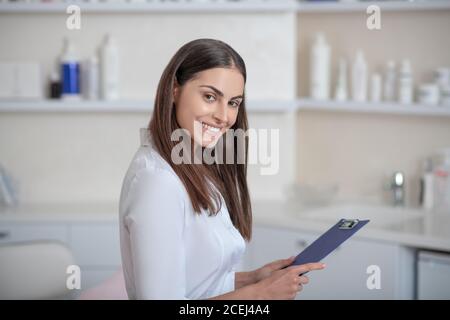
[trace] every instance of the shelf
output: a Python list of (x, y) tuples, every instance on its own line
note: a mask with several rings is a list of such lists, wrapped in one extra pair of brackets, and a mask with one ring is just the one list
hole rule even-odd
[(371, 5), (375, 5), (379, 6), (382, 12), (395, 11), (415, 11), (438, 10), (446, 10), (450, 9), (450, 0), (438, 0), (420, 1), (415, 1), (358, 1), (338, 2), (332, 1), (310, 2), (302, 2), (297, 4), (297, 12), (302, 13), (325, 13), (366, 12), (366, 9)]
[(255, 113), (266, 113), (281, 112), (285, 112), (296, 111), (297, 107), (297, 103), (296, 100), (270, 100), (246, 100), (247, 107), (247, 111)]
[(27, 101), (0, 101), (0, 112), (78, 112), (151, 112), (153, 105), (152, 101), (141, 100), (119, 101), (75, 101), (53, 100)]
[(284, 1), (279, 0), (238, 2), (229, 1), (215, 2), (192, 2), (187, 1), (171, 2), (159, 2), (154, 0), (153, 2), (120, 2), (104, 3), (100, 2), (88, 3), (81, 1), (72, 1), (65, 3), (24, 3), (18, 2), (4, 3), (0, 3), (0, 13), (61, 13), (66, 14), (66, 9), (69, 4), (74, 4), (78, 5), (83, 13), (215, 13), (255, 13), (259, 12), (264, 13), (288, 12), (309, 13), (365, 12), (367, 7), (373, 4), (378, 5), (383, 12), (392, 11), (414, 11), (437, 10), (446, 10), (450, 9), (450, 0), (410, 1), (350, 1), (346, 2), (332, 1), (323, 1), (307, 2), (290, 0)]
[[(303, 111), (317, 111), (340, 112), (365, 113), (373, 113), (428, 116), (450, 116), (450, 107), (438, 106), (429, 106), (416, 104), (410, 105), (403, 105), (395, 103), (377, 103), (365, 102), (361, 103), (350, 101), (345, 102), (327, 101), (319, 101), (306, 98), (296, 100), (251, 100), (247, 101), (247, 110), (251, 113), (270, 113), (289, 112), (298, 110)], [(88, 113), (91, 112), (109, 112), (113, 113), (118, 112), (141, 113), (151, 112), (153, 108), (153, 102), (145, 100), (98, 101), (79, 101), (45, 100), (43, 101), (0, 101), (0, 112), (26, 113), (66, 112)]]
[(320, 101), (306, 98), (298, 100), (298, 109), (306, 111), (323, 111), (342, 112), (365, 113), (397, 114), (402, 115), (440, 116), (450, 116), (450, 106), (430, 106), (417, 104), (405, 105), (394, 103), (380, 102), (382, 103), (345, 101), (346, 102), (329, 101)]
[[(0, 112), (70, 112), (123, 112), (140, 113), (151, 112), (153, 108), (153, 101), (147, 100), (132, 100), (110, 101), (75, 101), (53, 100), (31, 101), (4, 101), (0, 100)], [(247, 111), (254, 113), (264, 113), (277, 112), (294, 111), (296, 108), (296, 100), (251, 100), (247, 102)]]
[(264, 1), (259, 2), (255, 1), (247, 3), (225, 2), (213, 3), (215, 2), (195, 3), (185, 2), (181, 1), (177, 2), (159, 2), (155, 1), (147, 3), (131, 2), (101, 3), (87, 3), (80, 1), (71, 1), (67, 3), (0, 3), (0, 13), (62, 13), (66, 14), (66, 9), (69, 4), (73, 4), (78, 5), (83, 13), (184, 13), (200, 13), (204, 12), (209, 13), (215, 12), (220, 13), (231, 12), (235, 13), (256, 12), (289, 12), (297, 10), (295, 1), (283, 1), (271, 0), (266, 2)]

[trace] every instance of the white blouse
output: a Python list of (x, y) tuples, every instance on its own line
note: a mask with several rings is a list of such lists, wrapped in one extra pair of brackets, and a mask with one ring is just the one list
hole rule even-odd
[(134, 157), (124, 178), (120, 198), (119, 213), (122, 262), (127, 291), (129, 299), (204, 299), (226, 293), (234, 290), (236, 266), (240, 261), (245, 250), (246, 242), (232, 223), (224, 200), (220, 212), (215, 216), (209, 216), (203, 209), (201, 214), (195, 213), (184, 185), (170, 166), (153, 147), (152, 138), (147, 136), (147, 129), (141, 129), (141, 145)]

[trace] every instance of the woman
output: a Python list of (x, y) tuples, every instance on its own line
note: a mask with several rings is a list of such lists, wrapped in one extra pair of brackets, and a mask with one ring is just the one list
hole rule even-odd
[[(256, 270), (247, 272), (236, 272), (235, 267), (245, 251), (245, 240), (250, 241), (252, 226), (252, 214), (246, 178), (247, 161), (217, 162), (209, 163), (192, 161), (198, 151), (213, 150), (212, 155), (224, 151), (237, 160), (237, 153), (242, 150), (247, 153), (247, 140), (232, 139), (231, 147), (223, 142), (221, 151), (217, 148), (225, 133), (240, 129), (245, 132), (248, 128), (245, 106), (244, 89), (246, 78), (246, 68), (243, 60), (235, 50), (221, 41), (210, 39), (197, 39), (182, 46), (170, 61), (163, 73), (158, 86), (152, 120), (141, 136), (141, 146), (133, 158), (123, 182), (120, 201), (120, 226), (123, 269), (129, 299), (293, 299), (308, 281), (307, 277), (298, 275), (311, 270), (323, 269), (323, 264), (310, 264), (285, 268), (293, 261), (293, 257), (272, 262)], [(173, 137), (177, 129), (188, 135), (181, 143), (184, 148), (179, 152), (180, 142)]]

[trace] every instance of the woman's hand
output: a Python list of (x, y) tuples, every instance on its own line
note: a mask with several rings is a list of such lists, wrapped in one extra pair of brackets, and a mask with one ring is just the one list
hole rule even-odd
[(298, 293), (303, 289), (303, 285), (308, 283), (309, 281), (308, 277), (299, 275), (314, 270), (321, 270), (326, 266), (321, 263), (310, 263), (301, 265), (291, 266), (287, 268), (274, 271), (268, 276), (254, 285), (258, 293), (260, 298), (272, 300), (285, 299), (294, 299)]
[(235, 277), (235, 289), (241, 288), (248, 285), (254, 284), (270, 276), (273, 272), (281, 269), (290, 265), (294, 261), (295, 257), (293, 256), (286, 259), (282, 259), (271, 262), (257, 269), (252, 271), (240, 272), (236, 272)]
[(254, 283), (258, 282), (270, 276), (274, 272), (278, 270), (282, 269), (288, 266), (294, 261), (295, 257), (296, 256), (292, 256), (292, 257), (285, 259), (276, 260), (265, 265), (253, 271), (253, 275)]

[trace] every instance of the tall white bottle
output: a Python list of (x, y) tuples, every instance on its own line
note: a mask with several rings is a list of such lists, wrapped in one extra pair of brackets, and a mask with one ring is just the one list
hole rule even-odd
[(381, 74), (377, 73), (373, 73), (371, 77), (371, 102), (376, 102), (374, 103), (381, 102), (382, 92), (382, 78)]
[(105, 38), (102, 46), (100, 51), (101, 61), (101, 95), (103, 99), (108, 100), (115, 100), (119, 99), (119, 72), (120, 68), (119, 63), (119, 55), (117, 45), (115, 39), (108, 33)]
[(100, 96), (99, 87), (100, 83), (99, 82), (100, 75), (99, 77), (100, 70), (99, 72), (99, 64), (97, 56), (93, 55), (87, 60), (86, 60), (82, 66), (82, 91), (84, 98), (90, 100), (98, 100)]
[(352, 66), (352, 100), (359, 102), (363, 102), (367, 101), (367, 85), (368, 79), (367, 68), (367, 64), (363, 54), (362, 50), (358, 50), (356, 54), (355, 60)]
[(401, 63), (401, 65), (398, 80), (398, 101), (402, 104), (412, 104), (413, 100), (413, 83), (411, 67), (410, 61), (405, 59)]
[(391, 60), (387, 63), (384, 80), (384, 91), (383, 89), (384, 96), (384, 100), (390, 102), (394, 101), (396, 98), (396, 91), (397, 93), (396, 84), (397, 80), (396, 67), (395, 61)]
[(313, 44), (311, 48), (310, 57), (310, 97), (314, 99), (321, 100), (325, 100), (329, 99), (330, 95), (330, 47), (327, 43), (323, 34), (319, 32), (316, 35)]
[(428, 211), (432, 210), (434, 206), (434, 194), (433, 190), (434, 186), (434, 179), (432, 159), (427, 157), (423, 165), (423, 170), (421, 180), (421, 193), (420, 204), (422, 208)]
[(343, 58), (342, 57), (339, 61), (338, 66), (338, 73), (336, 86), (335, 91), (335, 97), (334, 97), (336, 101), (346, 101), (348, 97), (348, 95), (347, 90), (348, 92), (347, 83), (347, 61)]

